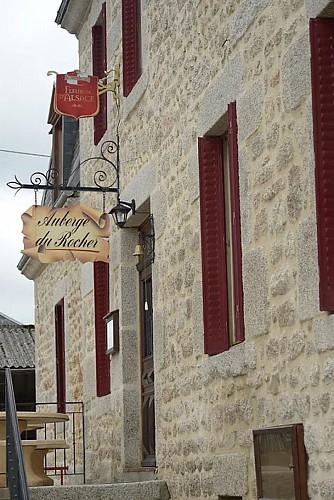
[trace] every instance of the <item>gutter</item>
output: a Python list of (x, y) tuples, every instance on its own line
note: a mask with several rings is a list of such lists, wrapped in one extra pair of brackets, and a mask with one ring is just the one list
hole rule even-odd
[(57, 25), (60, 25), (62, 22), (65, 14), (67, 10), (69, 4), (71, 0), (62, 0), (62, 2), (57, 12), (57, 15), (55, 21)]
[(28, 256), (24, 255), (23, 255), (17, 265), (17, 269), (21, 271), (21, 273), (23, 269), (27, 262), (28, 262), (29, 258)]

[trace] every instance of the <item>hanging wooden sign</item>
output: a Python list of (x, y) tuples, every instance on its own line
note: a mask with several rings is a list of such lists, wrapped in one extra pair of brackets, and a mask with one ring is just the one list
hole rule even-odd
[(45, 206), (31, 206), (21, 217), (23, 222), (24, 248), (21, 252), (29, 257), (46, 264), (58, 261), (72, 260), (78, 260), (82, 262), (89, 262), (98, 261), (109, 262), (109, 216), (101, 211), (84, 205), (75, 205), (65, 208), (52, 208)]
[(59, 114), (73, 117), (77, 119), (85, 117), (89, 117), (97, 115), (99, 111), (98, 77), (85, 74), (79, 71), (75, 71), (65, 74), (56, 74), (56, 84), (54, 98), (54, 106), (55, 112)]

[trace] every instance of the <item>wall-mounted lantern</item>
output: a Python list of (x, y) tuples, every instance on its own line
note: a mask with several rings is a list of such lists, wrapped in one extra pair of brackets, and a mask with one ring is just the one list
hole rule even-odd
[(115, 223), (119, 228), (123, 228), (127, 221), (127, 218), (130, 211), (132, 211), (132, 214), (135, 214), (135, 200), (133, 199), (130, 203), (121, 201), (118, 197), (116, 206), (111, 209), (109, 213), (110, 214), (111, 214), (113, 219)]

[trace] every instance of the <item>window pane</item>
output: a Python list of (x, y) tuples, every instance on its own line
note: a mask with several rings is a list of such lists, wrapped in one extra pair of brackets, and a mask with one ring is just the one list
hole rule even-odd
[(289, 430), (284, 432), (278, 432), (262, 433), (258, 435), (263, 493), (263, 498), (274, 499), (295, 500), (294, 479), (294, 475), (292, 451), (292, 434)]

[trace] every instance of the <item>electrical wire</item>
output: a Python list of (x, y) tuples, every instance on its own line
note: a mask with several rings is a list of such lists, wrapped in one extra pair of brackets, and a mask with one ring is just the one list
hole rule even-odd
[(43, 157), (50, 158), (50, 155), (39, 154), (33, 153), (23, 152), (14, 150), (0, 149), (0, 152), (12, 153), (13, 154), (18, 154), (32, 156)]

